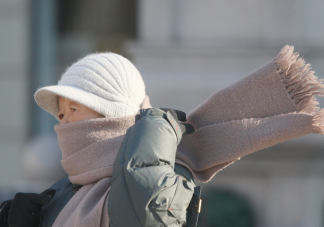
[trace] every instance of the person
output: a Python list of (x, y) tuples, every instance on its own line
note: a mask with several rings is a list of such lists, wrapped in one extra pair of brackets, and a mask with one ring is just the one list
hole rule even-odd
[[(320, 109), (315, 97), (319, 95), (324, 96), (324, 84), (310, 71), (310, 67), (294, 50), (293, 46), (285, 46), (275, 58), (232, 85), (211, 95), (208, 99), (189, 114), (186, 122), (194, 127), (195, 132), (181, 123), (186, 119), (183, 113), (167, 109), (155, 109), (141, 110), (135, 121), (135, 115), (139, 109), (147, 109), (148, 105), (143, 81), (135, 67), (127, 60), (118, 55), (111, 55), (98, 58), (92, 55), (82, 59), (70, 67), (56, 86), (41, 88), (35, 94), (36, 102), (43, 108), (60, 119), (58, 96), (62, 97), (86, 107), (98, 113), (99, 118), (83, 120), (55, 126), (63, 156), (62, 164), (69, 176), (41, 194), (17, 194), (18, 198), (3, 204), (0, 217), (1, 224), (9, 211), (9, 223), (11, 214), (23, 214), (23, 212), (12, 208), (25, 204), (31, 206), (25, 216), (41, 218), (42, 226), (82, 226), (157, 226), (195, 226), (201, 205), (200, 187), (195, 187), (193, 179), (203, 182), (208, 182), (221, 170), (243, 157), (254, 152), (294, 138), (313, 133), (324, 133), (324, 109)], [(72, 115), (78, 111), (75, 106), (69, 106)], [(11, 218), (19, 223), (20, 219)]]
[[(187, 168), (175, 163), (175, 153), (183, 134), (194, 132), (193, 126), (179, 122), (187, 120), (184, 113), (170, 109), (152, 109), (145, 93), (145, 85), (139, 72), (131, 62), (118, 54), (110, 53), (95, 53), (81, 59), (68, 68), (57, 85), (40, 88), (35, 92), (35, 99), (38, 105), (56, 117), (60, 121), (54, 128), (57, 134), (59, 143), (62, 153), (62, 164), (69, 177), (57, 182), (42, 194), (28, 193), (17, 193), (13, 200), (7, 201), (2, 205), (0, 226), (16, 227), (21, 226), (135, 226), (196, 226), (198, 213), (194, 209), (193, 194), (197, 195), (197, 191), (192, 174)], [(136, 173), (128, 177), (123, 177), (126, 172)]]

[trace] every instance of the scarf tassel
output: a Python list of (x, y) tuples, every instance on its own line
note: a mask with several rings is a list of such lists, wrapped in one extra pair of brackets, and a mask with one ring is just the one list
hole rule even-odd
[(324, 88), (323, 79), (319, 79), (314, 75), (314, 71), (310, 71), (310, 64), (305, 64), (304, 59), (300, 58), (298, 53), (294, 53), (294, 47), (292, 46), (286, 45), (280, 52), (275, 60), (278, 72), (285, 87), (288, 93), (296, 107), (297, 113), (305, 113), (309, 114), (313, 116), (313, 129), (315, 133), (320, 133), (324, 134), (324, 110), (320, 110), (319, 104), (314, 96), (324, 96)]
[(324, 134), (324, 109), (322, 109), (322, 110), (316, 113), (315, 114), (313, 117), (313, 132), (315, 133), (319, 133)]

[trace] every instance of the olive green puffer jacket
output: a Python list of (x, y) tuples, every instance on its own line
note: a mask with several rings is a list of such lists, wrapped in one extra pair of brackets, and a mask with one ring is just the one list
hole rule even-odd
[(200, 194), (200, 187), (196, 187), (191, 174), (186, 168), (178, 165), (175, 172), (175, 155), (177, 147), (181, 140), (182, 134), (177, 122), (168, 111), (167, 113), (159, 109), (141, 110), (141, 117), (127, 132), (120, 149), (113, 168), (113, 172), (112, 185), (108, 197), (108, 211), (111, 227), (115, 227), (130, 226), (135, 227), (166, 226), (170, 227), (189, 226), (196, 226), (198, 215), (194, 208), (197, 204)]

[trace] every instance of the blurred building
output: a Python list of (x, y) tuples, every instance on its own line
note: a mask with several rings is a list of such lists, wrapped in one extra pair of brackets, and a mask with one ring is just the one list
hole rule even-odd
[(20, 157), (23, 146), (26, 141), (28, 132), (30, 119), (28, 97), (30, 94), (29, 87), (32, 82), (29, 77), (29, 59), (30, 23), (29, 2), (22, 0), (7, 0), (0, 2), (0, 93), (0, 104), (1, 102), (0, 114), (0, 186), (5, 186), (10, 184), (21, 176)]
[[(126, 49), (142, 74), (154, 106), (168, 106), (190, 111), (214, 92), (231, 84), (275, 57), (285, 44), (295, 45), (297, 50), (313, 67), (317, 76), (324, 78), (324, 40), (323, 17), (324, 2), (315, 0), (285, 1), (272, 0), (260, 1), (209, 1), (159, 0), (155, 1), (141, 0), (138, 6), (138, 36), (136, 40), (127, 44)], [(204, 185), (203, 193), (218, 193), (220, 189), (229, 191), (248, 200), (252, 210), (251, 215), (255, 222), (244, 222), (238, 212), (227, 215), (238, 222), (226, 225), (218, 222), (200, 222), (212, 226), (305, 227), (317, 227), (324, 226), (323, 218), (324, 208), (324, 135), (310, 135), (287, 142), (266, 150), (257, 152), (244, 158), (217, 174), (211, 182)], [(202, 207), (202, 219), (205, 212), (210, 214), (212, 196), (206, 198), (210, 206)], [(215, 198), (214, 203), (227, 204)]]
[[(1, 117), (0, 122), (0, 187), (10, 187), (23, 177), (21, 165), (22, 152), (27, 141), (35, 136), (50, 133), (55, 122), (53, 117), (41, 110), (33, 103), (32, 96), (37, 87), (56, 83), (66, 66), (90, 52), (99, 51), (112, 51), (124, 54), (132, 60), (142, 74), (153, 106), (178, 108), (189, 112), (213, 93), (233, 83), (252, 71), (275, 57), (285, 44), (295, 45), (296, 49), (313, 67), (317, 76), (324, 78), (324, 41), (323, 16), (324, 2), (317, 0), (291, 0), (283, 1), (275, 0), (255, 1), (169, 0), (139, 0), (135, 1), (115, 0), (33, 0), (28, 1), (18, 0), (10, 1), (0, 1), (0, 67), (1, 71), (0, 86)], [(324, 156), (323, 151), (324, 143), (322, 135), (309, 135), (276, 146), (245, 157), (217, 174), (211, 182), (204, 185), (203, 191), (206, 195), (215, 194), (215, 204), (224, 204), (219, 208), (213, 208), (210, 201), (208, 206), (202, 207), (202, 212), (210, 213), (227, 210), (230, 218), (242, 221), (238, 226), (273, 227), (317, 227), (324, 226), (323, 216), (324, 210)], [(232, 201), (240, 201), (235, 209), (225, 208), (226, 204), (236, 204)], [(243, 217), (250, 216), (244, 223), (241, 212), (248, 210)]]

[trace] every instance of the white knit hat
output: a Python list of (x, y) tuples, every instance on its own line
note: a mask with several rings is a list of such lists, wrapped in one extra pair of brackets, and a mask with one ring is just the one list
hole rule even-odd
[(57, 85), (44, 87), (37, 90), (34, 97), (39, 106), (53, 115), (57, 118), (58, 112), (58, 95), (81, 104), (107, 117), (117, 117), (135, 114), (137, 113), (145, 97), (145, 85), (139, 72), (131, 62), (125, 58), (117, 54), (111, 53), (98, 53), (89, 55), (81, 59), (68, 68)]

